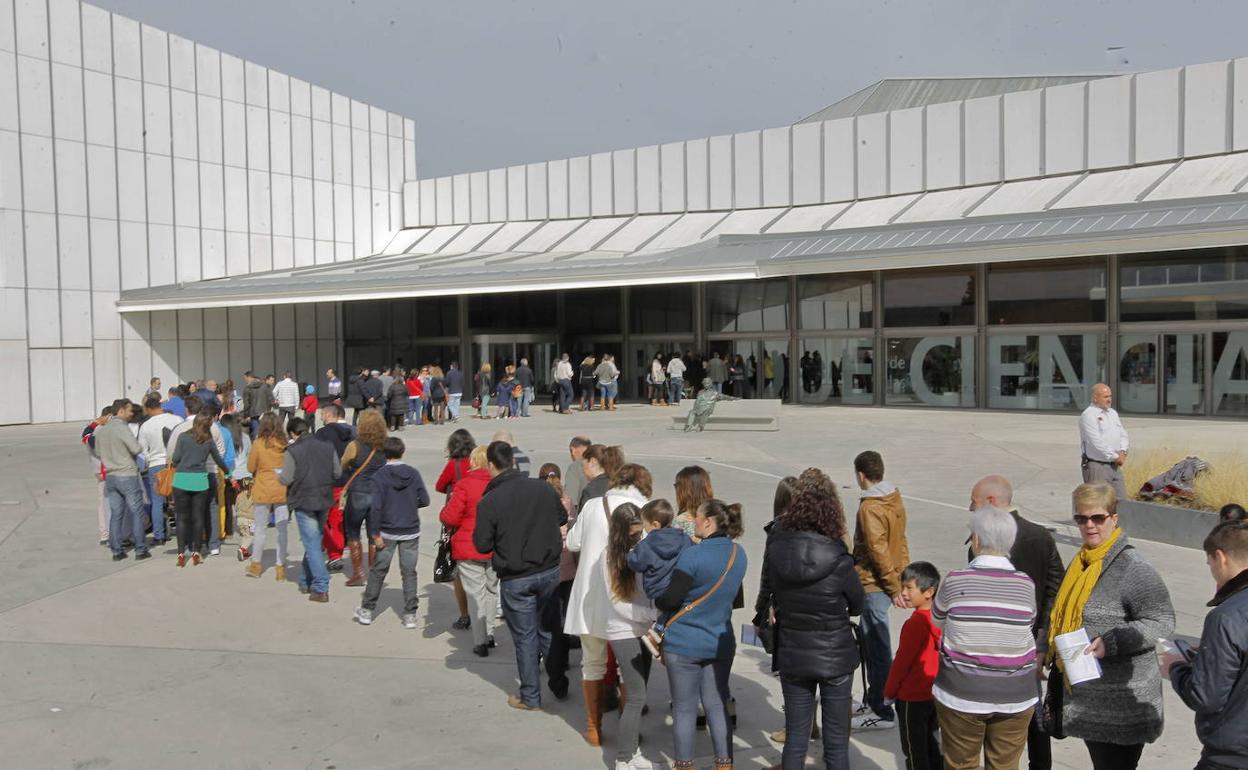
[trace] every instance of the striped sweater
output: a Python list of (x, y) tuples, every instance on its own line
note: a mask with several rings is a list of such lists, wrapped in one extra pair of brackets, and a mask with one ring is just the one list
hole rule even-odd
[(1036, 612), (1034, 584), (1027, 575), (1015, 569), (1006, 557), (982, 555), (975, 558), (966, 569), (950, 571), (940, 585), (932, 607), (933, 620), (944, 623), (940, 652), (940, 667), (933, 690), (935, 699), (956, 710), (976, 713), (999, 712), (1016, 713), (1030, 707), (1037, 699), (1036, 656), (1035, 641), (1031, 631)]

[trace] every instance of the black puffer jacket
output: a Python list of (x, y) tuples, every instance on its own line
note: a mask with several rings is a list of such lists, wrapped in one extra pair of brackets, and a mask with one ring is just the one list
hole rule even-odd
[(819, 534), (775, 528), (769, 535), (766, 550), (770, 583), (777, 620), (777, 639), (773, 666), (781, 675), (805, 679), (825, 680), (852, 672), (860, 662), (849, 616), (861, 614), (866, 596), (854, 569), (854, 562), (843, 542)]

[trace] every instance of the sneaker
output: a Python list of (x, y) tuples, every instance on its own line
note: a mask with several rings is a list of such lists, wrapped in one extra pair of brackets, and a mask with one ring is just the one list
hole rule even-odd
[(203, 557), (198, 551), (192, 553), (191, 557), (192, 565), (197, 566), (202, 563)]
[(452, 623), (452, 628), (456, 630), (464, 630), (469, 629), (471, 625), (471, 619), (467, 616), (462, 616)]
[(479, 657), (488, 657), (489, 653), (489, 647), (484, 644), (472, 646), (472, 652)]
[(895, 720), (888, 720), (880, 717), (872, 713), (856, 716), (851, 719), (851, 731), (856, 730), (860, 731), (889, 729), (895, 727)]
[(642, 756), (640, 749), (637, 749), (631, 759), (627, 761), (617, 760), (615, 764), (615, 770), (653, 770), (655, 766), (651, 761)]
[(417, 615), (414, 613), (408, 613), (403, 616), (402, 621), (403, 627), (406, 629), (417, 629)]
[(236, 557), (239, 562), (243, 562), (250, 558), (250, 551), (245, 547), (240, 545), (237, 550)]
[(215, 556), (220, 554), (220, 548), (212, 548), (209, 553), (211, 555)]
[(354, 618), (360, 625), (370, 625), (373, 621), (373, 611), (360, 607), (354, 611)]
[(177, 566), (180, 568), (185, 566), (188, 557), (185, 552), (178, 554), (176, 561)]
[(114, 553), (112, 556), (112, 560), (115, 562), (123, 560), (127, 558), (127, 554), (124, 552), (119, 553)]
[(540, 705), (529, 705), (524, 703), (518, 695), (508, 695), (508, 705), (515, 709), (526, 711), (540, 711), (541, 709)]
[(855, 701), (852, 702), (851, 716), (860, 716), (865, 714), (872, 713), (870, 707), (865, 702)]
[(135, 561), (148, 559), (152, 557), (151, 551), (143, 551), (145, 552), (135, 554)]

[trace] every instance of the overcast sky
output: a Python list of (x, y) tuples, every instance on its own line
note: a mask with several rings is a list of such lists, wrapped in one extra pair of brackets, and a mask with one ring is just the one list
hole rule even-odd
[(1131, 69), (1154, 69), (1247, 55), (1248, 2), (1241, 0), (920, 0), (734, 2), (725, 0), (233, 0), (93, 0), (98, 5), (415, 119), (419, 177), (429, 177), (791, 123), (883, 77), (1057, 74), (1107, 71), (1106, 46), (1125, 46)]

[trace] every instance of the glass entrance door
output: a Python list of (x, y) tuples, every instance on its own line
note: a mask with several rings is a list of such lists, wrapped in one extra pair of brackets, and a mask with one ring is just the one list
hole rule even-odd
[(792, 366), (789, 356), (789, 344), (787, 339), (755, 340), (751, 339), (721, 340), (710, 340), (708, 355), (713, 358), (717, 352), (728, 367), (728, 380), (724, 386), (724, 392), (739, 398), (752, 398), (789, 399), (791, 394), (788, 385), (792, 375)]
[(497, 383), (508, 366), (517, 366), (522, 359), (527, 361), (534, 374), (536, 393), (548, 392), (551, 380), (551, 371), (556, 360), (557, 340), (553, 335), (477, 335), (472, 337), (472, 374), (479, 370), (482, 364), (488, 362), (495, 374), (493, 379)]

